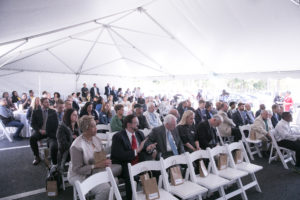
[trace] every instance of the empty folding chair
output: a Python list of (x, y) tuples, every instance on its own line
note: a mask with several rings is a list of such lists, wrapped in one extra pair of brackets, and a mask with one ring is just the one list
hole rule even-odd
[[(161, 168), (160, 161), (143, 161), (145, 162), (141, 162), (133, 166), (129, 163), (128, 166), (129, 173), (132, 190), (132, 195), (134, 200), (142, 200), (146, 199), (145, 194), (142, 192), (144, 191), (137, 191), (137, 184), (134, 179), (134, 175), (135, 176), (141, 173), (149, 171), (161, 171)], [(170, 193), (162, 188), (162, 177), (160, 174), (158, 182), (159, 183), (158, 186), (160, 197), (159, 199), (164, 200), (174, 200), (178, 199), (176, 198)]]
[[(239, 127), (242, 137), (242, 141), (243, 141), (246, 147), (248, 153), (249, 153), (251, 160), (255, 160), (254, 159), (253, 155), (258, 154), (260, 158), (261, 157), (262, 157), (260, 150), (259, 151), (259, 146), (262, 142), (261, 140), (255, 139), (257, 140), (252, 140), (249, 138), (250, 134), (251, 129), (251, 125), (247, 124), (249, 125), (239, 126)], [(247, 137), (246, 138), (244, 131), (247, 130), (249, 131), (249, 136)], [(253, 145), (251, 148), (250, 144), (254, 144)]]
[(208, 190), (205, 188), (199, 185), (188, 180), (185, 180), (182, 184), (178, 185), (175, 186), (170, 184), (168, 177), (167, 169), (176, 165), (187, 165), (187, 160), (186, 155), (182, 154), (180, 155), (172, 156), (166, 159), (161, 158), (160, 160), (161, 164), (161, 173), (163, 177), (163, 181), (164, 187), (166, 190), (182, 199), (188, 199), (193, 197), (197, 197), (198, 199), (202, 199), (202, 194), (206, 193)]
[(200, 159), (209, 159), (209, 155), (207, 151), (205, 150), (199, 150), (189, 154), (191, 153), (186, 152), (185, 154), (188, 160), (188, 164), (189, 174), (191, 178), (192, 182), (196, 183), (202, 186), (203, 186), (209, 190), (209, 192), (213, 192), (218, 190), (221, 198), (222, 200), (225, 196), (224, 188), (223, 186), (228, 184), (231, 182), (230, 181), (212, 173), (211, 174), (211, 170), (208, 170), (208, 175), (204, 177), (201, 177), (200, 174), (195, 174), (195, 171), (193, 163), (194, 162)]
[[(215, 148), (211, 149), (209, 148), (207, 149), (209, 154), (210, 160), (211, 165), (212, 163), (212, 169), (213, 173), (224, 178), (229, 180), (231, 185), (231, 183), (237, 183), (238, 189), (228, 194), (226, 194), (226, 199), (228, 199), (234, 196), (241, 194), (243, 200), (247, 200), (247, 196), (244, 189), (241, 179), (243, 177), (248, 175), (248, 173), (244, 171), (239, 170), (231, 167), (232, 166), (227, 166), (227, 168), (219, 170), (217, 167), (214, 157), (217, 156), (219, 156), (221, 154), (227, 154), (227, 159), (228, 157), (228, 153), (227, 148), (226, 146), (216, 146)], [(228, 163), (228, 158), (227, 160)]]
[(12, 142), (13, 140), (11, 136), (16, 130), (16, 128), (14, 127), (5, 127), (5, 126), (2, 121), (1, 119), (0, 122), (0, 131), (2, 131), (2, 134), (0, 135), (6, 136), (9, 141)]
[(110, 183), (111, 186), (110, 191), (109, 200), (113, 200), (114, 195), (115, 196), (117, 200), (122, 200), (121, 196), (120, 194), (116, 183), (110, 168), (108, 167), (107, 166), (106, 171), (97, 173), (92, 175), (80, 183), (80, 181), (76, 181), (75, 184), (76, 190), (80, 199), (81, 200), (86, 200), (85, 195), (92, 189), (96, 186), (105, 183)]
[[(261, 190), (255, 175), (256, 172), (261, 170), (264, 168), (261, 166), (250, 163), (250, 161), (247, 155), (247, 153), (241, 140), (240, 142), (235, 142), (228, 145), (229, 144), (226, 144), (229, 154), (230, 163), (233, 168), (247, 172), (251, 176), (252, 182), (248, 183), (248, 184), (243, 186), (245, 190), (246, 190), (255, 186), (255, 187), (258, 192), (261, 192)], [(240, 150), (242, 156), (240, 161), (235, 162), (235, 160), (232, 153), (237, 150)]]
[(269, 165), (273, 160), (276, 160), (279, 156), (279, 158), (285, 169), (289, 169), (287, 165), (288, 162), (291, 162), (294, 166), (295, 164), (294, 158), (294, 153), (292, 150), (282, 147), (278, 146), (277, 142), (275, 139), (274, 134), (275, 130), (274, 129), (270, 131), (270, 133), (272, 140), (272, 145), (270, 153), (269, 161)]

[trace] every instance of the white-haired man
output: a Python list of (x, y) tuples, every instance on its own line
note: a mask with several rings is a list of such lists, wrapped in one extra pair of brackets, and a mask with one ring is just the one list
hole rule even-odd
[(177, 121), (176, 117), (171, 114), (169, 114), (164, 118), (164, 122), (163, 125), (157, 127), (152, 129), (151, 133), (149, 134), (149, 138), (147, 142), (147, 145), (157, 143), (156, 147), (157, 153), (158, 156), (162, 156), (164, 158), (184, 153), (184, 147), (179, 135), (177, 129), (175, 128), (177, 123), (175, 122)]
[[(219, 126), (223, 121), (223, 119), (221, 115), (217, 114), (214, 114), (212, 118), (199, 123), (197, 126), (196, 130), (197, 132), (195, 139), (196, 141), (194, 142), (199, 144), (200, 148), (205, 150), (208, 147), (212, 148), (216, 146), (219, 142), (219, 141), (216, 135), (216, 131), (215, 128)], [(195, 145), (198, 146), (197, 144)]]
[(160, 119), (159, 114), (155, 112), (155, 106), (153, 102), (151, 102), (147, 104), (147, 111), (143, 114), (146, 118), (148, 124), (150, 128), (151, 129), (162, 125), (162, 123)]

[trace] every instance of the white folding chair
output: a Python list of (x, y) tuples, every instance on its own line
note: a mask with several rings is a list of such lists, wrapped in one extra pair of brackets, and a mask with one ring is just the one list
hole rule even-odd
[(244, 189), (241, 179), (243, 177), (248, 175), (248, 173), (237, 169), (233, 168), (229, 165), (226, 169), (218, 170), (217, 167), (214, 157), (217, 156), (219, 156), (222, 152), (222, 154), (226, 154), (228, 155), (227, 147), (225, 146), (216, 146), (215, 148), (211, 149), (209, 148), (207, 149), (209, 154), (210, 159), (210, 163), (212, 163), (212, 169), (213, 173), (224, 178), (229, 180), (231, 185), (231, 183), (237, 183), (238, 189), (228, 194), (226, 194), (225, 198), (228, 199), (240, 194), (241, 194), (243, 200), (247, 200), (247, 196)]
[[(67, 179), (68, 170), (63, 169), (63, 171), (61, 172), (62, 186), (64, 191), (66, 187), (66, 183), (68, 183), (68, 177)], [(68, 169), (69, 166), (69, 162), (67, 162), (63, 165), (66, 166)]]
[(107, 124), (98, 124), (96, 125), (97, 131), (100, 130), (104, 130), (109, 132), (110, 130), (110, 125), (109, 124), (105, 125)]
[(211, 170), (208, 169), (209, 174), (205, 177), (201, 177), (198, 173), (196, 176), (193, 162), (194, 162), (199, 159), (209, 159), (209, 156), (208, 151), (204, 150), (199, 150), (189, 154), (191, 153), (186, 152), (185, 154), (188, 160), (188, 164), (189, 174), (191, 178), (192, 182), (196, 183), (202, 186), (203, 186), (209, 190), (209, 192), (213, 192), (217, 190), (218, 190), (220, 197), (220, 199), (224, 199), (225, 195), (224, 187), (223, 186), (228, 184), (231, 182), (230, 181), (212, 173), (211, 174)]
[(270, 131), (270, 135), (272, 139), (272, 145), (269, 158), (269, 165), (273, 160), (277, 160), (278, 156), (285, 169), (289, 169), (287, 163), (290, 162), (294, 165), (295, 165), (294, 157), (294, 153), (292, 150), (282, 147), (278, 146), (277, 142), (274, 137), (275, 129), (273, 129)]
[[(261, 192), (261, 190), (255, 175), (256, 172), (261, 170), (264, 168), (261, 166), (250, 163), (250, 161), (247, 155), (247, 153), (241, 140), (240, 142), (235, 142), (228, 145), (227, 143), (226, 146), (229, 153), (229, 157), (231, 166), (234, 168), (247, 172), (251, 176), (252, 182), (248, 183), (248, 184), (243, 186), (245, 190), (246, 190), (255, 186), (256, 190), (256, 191)], [(235, 150), (242, 150), (243, 160), (241, 163), (235, 163), (232, 153)]]
[(118, 188), (113, 175), (110, 168), (108, 167), (107, 166), (106, 171), (97, 173), (92, 175), (86, 179), (81, 183), (77, 180), (75, 183), (76, 190), (80, 199), (81, 200), (86, 200), (85, 195), (92, 189), (96, 186), (105, 183), (110, 183), (111, 185), (109, 197), (109, 200), (113, 200), (114, 195), (115, 196), (117, 200), (122, 200), (121, 196), (119, 192)]
[(146, 137), (150, 134), (151, 130), (152, 129), (148, 129), (146, 128), (142, 130), (139, 131), (142, 131), (145, 137)]
[(5, 127), (5, 126), (2, 121), (1, 119), (0, 121), (0, 131), (2, 131), (2, 134), (0, 136), (2, 135), (4, 138), (4, 136), (8, 138), (7, 139), (11, 142), (13, 142), (13, 138), (12, 140), (11, 136), (16, 130), (16, 128), (14, 127)]
[(172, 156), (166, 159), (161, 158), (160, 160), (161, 164), (161, 173), (163, 177), (163, 181), (164, 187), (167, 191), (177, 196), (182, 199), (188, 199), (193, 197), (197, 197), (200, 200), (202, 199), (202, 194), (206, 193), (208, 190), (205, 188), (197, 184), (190, 181), (186, 179), (183, 184), (182, 184), (175, 186), (170, 184), (169, 182), (168, 175), (166, 170), (171, 167), (175, 165), (187, 165), (187, 160), (185, 155), (181, 153), (181, 155)]
[(221, 145), (224, 145), (226, 143), (232, 143), (234, 139), (234, 137), (232, 136), (221, 136), (220, 132), (217, 126), (216, 131), (216, 133), (219, 138)]
[[(239, 125), (239, 129), (240, 131), (242, 136), (242, 140), (244, 143), (251, 159), (251, 160), (255, 160), (254, 159), (253, 155), (258, 154), (258, 155), (261, 159), (262, 156), (261, 153), (259, 149), (259, 145), (263, 142), (262, 141), (257, 139), (258, 140), (252, 140), (249, 138), (250, 134), (251, 130), (251, 126), (249, 123), (248, 125), (240, 126)], [(244, 131), (247, 130), (249, 131), (249, 136), (247, 137), (246, 138)], [(254, 144), (253, 145), (251, 148), (250, 144)]]
[[(130, 177), (130, 179), (132, 190), (132, 196), (134, 200), (145, 200), (146, 198), (144, 193), (142, 192), (144, 191), (137, 191), (137, 184), (134, 179), (134, 175), (135, 176), (141, 173), (149, 171), (161, 171), (161, 168), (160, 161), (144, 161), (132, 166), (129, 162), (128, 164), (128, 168)], [(158, 185), (160, 197), (159, 199), (164, 200), (178, 200), (174, 196), (167, 191), (162, 188), (162, 177), (161, 175), (159, 176)]]

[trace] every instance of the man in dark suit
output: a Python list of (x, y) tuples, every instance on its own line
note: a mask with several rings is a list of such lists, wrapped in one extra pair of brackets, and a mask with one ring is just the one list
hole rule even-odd
[(138, 123), (138, 118), (133, 115), (129, 115), (125, 117), (123, 125), (124, 129), (114, 135), (112, 140), (111, 155), (111, 159), (113, 164), (120, 164), (122, 167), (122, 172), (121, 176), (125, 181), (126, 199), (131, 200), (132, 198), (132, 194), (130, 181), (128, 169), (128, 163), (131, 163), (133, 165), (139, 162), (146, 160), (149, 154), (151, 158), (151, 154), (155, 148), (156, 144), (151, 145), (146, 148), (145, 143), (146, 141), (143, 133), (137, 129)]
[(207, 101), (205, 104), (205, 109), (203, 110), (204, 114), (203, 112), (203, 118), (204, 120), (208, 120), (212, 118), (213, 115), (211, 111), (212, 111), (213, 107), (213, 104), (211, 102)]
[(33, 135), (30, 138), (30, 145), (32, 150), (35, 157), (34, 162), (33, 160), (33, 165), (37, 165), (40, 161), (38, 146), (38, 141), (45, 138), (49, 137), (49, 143), (51, 155), (51, 157), (53, 164), (57, 164), (57, 148), (56, 133), (58, 125), (58, 118), (57, 114), (55, 110), (49, 108), (49, 101), (46, 97), (41, 99), (42, 108), (33, 111), (31, 125), (34, 131)]
[(280, 109), (278, 104), (274, 104), (273, 106), (272, 104), (272, 110), (273, 114), (271, 118), (271, 121), (274, 128), (275, 128), (277, 124), (281, 119), (281, 115), (279, 113)]
[(113, 85), (110, 93), (110, 95), (114, 96), (113, 97), (113, 102), (119, 101), (118, 100), (118, 98), (117, 91), (116, 91), (114, 86)]
[(175, 128), (177, 123), (175, 122), (177, 121), (176, 117), (170, 114), (168, 114), (164, 119), (164, 124), (158, 127), (153, 128), (150, 134), (149, 133), (149, 138), (147, 142), (147, 146), (153, 144), (157, 143), (156, 148), (158, 155), (158, 160), (161, 155), (164, 158), (184, 153), (184, 147), (179, 135), (179, 134), (176, 128)]
[(180, 102), (177, 108), (179, 114), (180, 116), (180, 120), (183, 114), (187, 109), (187, 101), (186, 100), (181, 102)]
[(248, 118), (244, 110), (245, 109), (244, 107), (244, 103), (239, 103), (238, 106), (238, 108), (236, 112), (232, 115), (232, 119), (233, 121), (236, 125), (236, 127), (243, 126), (243, 125), (247, 125), (249, 122)]
[(249, 124), (253, 124), (255, 119), (253, 111), (251, 111), (251, 105), (248, 103), (245, 104), (245, 109), (246, 115), (249, 121), (248, 120)]
[(108, 97), (111, 93), (111, 89), (109, 83), (107, 83), (107, 86), (105, 88), (105, 93), (104, 93), (107, 97), (108, 99)]
[(96, 83), (94, 83), (92, 89), (91, 87), (90, 92), (91, 100), (93, 100), (95, 96), (98, 96), (99, 98), (100, 94), (99, 89), (96, 85)]
[(201, 99), (200, 101), (199, 99), (199, 106), (197, 110), (195, 110), (195, 121), (196, 125), (201, 122), (203, 121), (203, 111), (205, 107), (205, 101)]
[(265, 110), (265, 105), (264, 104), (260, 104), (259, 108), (260, 106), (260, 109), (256, 112), (255, 117), (255, 118), (259, 116), (260, 116), (261, 111), (264, 110)]
[(84, 83), (82, 88), (81, 89), (81, 90), (83, 101), (87, 101), (87, 98), (89, 91), (87, 87), (86, 83)]
[(212, 148), (216, 146), (219, 142), (219, 140), (216, 134), (216, 130), (215, 128), (219, 126), (223, 121), (223, 117), (218, 114), (216, 114), (210, 119), (199, 123), (197, 126), (196, 131), (197, 133), (195, 139), (196, 140), (195, 143), (199, 143), (200, 148), (205, 150), (208, 147)]

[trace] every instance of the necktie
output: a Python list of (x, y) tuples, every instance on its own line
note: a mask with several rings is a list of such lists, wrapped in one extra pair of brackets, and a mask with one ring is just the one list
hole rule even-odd
[(178, 152), (176, 146), (172, 137), (171, 138), (171, 134), (170, 131), (167, 131), (167, 135), (170, 146), (174, 155), (178, 155)]
[(267, 120), (264, 120), (266, 128), (266, 131), (269, 131)]
[[(136, 138), (134, 132), (132, 135), (132, 142), (131, 146), (133, 150), (136, 150), (137, 148), (137, 143)], [(131, 162), (132, 166), (133, 165), (138, 163), (138, 154)]]

